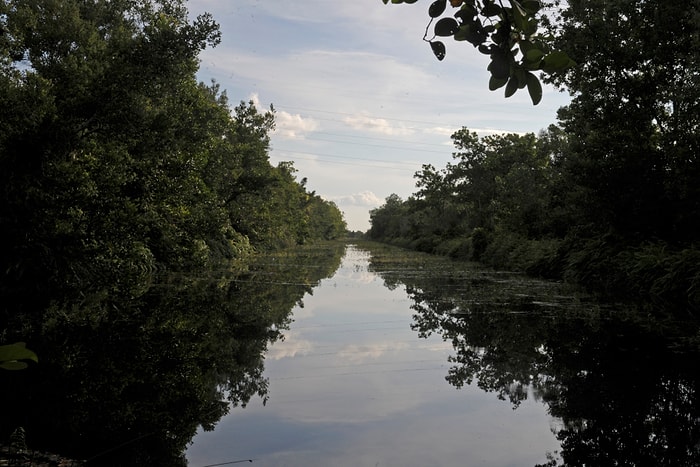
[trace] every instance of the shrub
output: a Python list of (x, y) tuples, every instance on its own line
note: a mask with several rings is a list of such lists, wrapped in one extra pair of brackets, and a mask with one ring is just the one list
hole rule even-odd
[(472, 260), (479, 261), (486, 250), (489, 244), (488, 234), (483, 228), (477, 228), (472, 231), (471, 238), (471, 250)]

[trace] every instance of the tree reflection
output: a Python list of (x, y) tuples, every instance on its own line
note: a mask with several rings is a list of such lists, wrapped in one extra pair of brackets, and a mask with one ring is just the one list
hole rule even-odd
[(85, 298), (82, 302), (50, 306), (37, 323), (37, 315), (27, 316), (22, 329), (31, 333), (25, 337), (40, 357), (40, 363), (27, 370), (1, 373), (0, 396), (4, 402), (0, 426), (0, 445), (18, 425), (24, 427), (29, 447), (89, 461), (87, 465), (186, 465), (184, 450), (200, 426), (210, 430), (231, 407), (244, 406), (253, 397), (267, 398), (268, 382), (264, 375), (264, 354), (270, 344), (280, 338), (290, 319), (290, 311), (322, 279), (331, 276), (340, 263), (344, 247), (336, 245), (321, 249), (308, 248), (261, 257), (254, 263), (198, 277), (174, 276), (161, 277), (147, 292), (137, 298), (113, 297)]
[[(588, 303), (567, 292), (561, 285), (536, 281), (517, 276), (464, 269), (464, 265), (404, 252), (394, 259), (389, 249), (374, 250), (371, 268), (393, 287), (403, 283), (415, 309), (413, 328), (422, 338), (434, 333), (453, 344), (455, 354), (450, 357), (451, 367), (445, 379), (456, 388), (472, 383), (518, 406), (525, 398), (534, 397), (547, 405), (549, 413), (559, 421), (554, 433), (561, 442), (561, 455), (564, 465), (695, 466), (700, 458), (700, 373), (697, 369), (700, 353), (697, 323), (677, 323), (646, 315), (637, 310), (624, 310)], [(557, 465), (553, 458), (548, 465)]]

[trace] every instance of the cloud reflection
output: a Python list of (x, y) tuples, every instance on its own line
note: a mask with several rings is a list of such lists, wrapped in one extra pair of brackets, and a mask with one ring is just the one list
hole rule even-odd
[(287, 331), (283, 341), (275, 343), (268, 352), (266, 358), (270, 360), (279, 360), (285, 358), (290, 358), (307, 355), (313, 352), (314, 348), (314, 344), (310, 341), (301, 337), (301, 333), (294, 331)]
[(341, 349), (338, 354), (339, 358), (355, 363), (361, 363), (370, 360), (375, 360), (388, 353), (394, 353), (408, 348), (408, 344), (404, 342), (400, 342), (396, 343), (380, 343), (361, 345), (350, 344)]
[(420, 340), (411, 329), (411, 303), (403, 287), (388, 290), (379, 276), (368, 272), (368, 254), (350, 245), (341, 267), (331, 279), (324, 280), (305, 300), (305, 308), (295, 310), (295, 319), (285, 341), (276, 343), (268, 354), (265, 371), (270, 381), (270, 398), (266, 406), (251, 403), (244, 411), (233, 411), (213, 433), (199, 434), (187, 456), (193, 466), (245, 457), (256, 459), (256, 465), (269, 466), (303, 465), (308, 466), (374, 466), (476, 465), (492, 467), (534, 465), (545, 461), (545, 452), (557, 449), (559, 445), (550, 431), (550, 421), (542, 405), (529, 398), (515, 411), (492, 394), (469, 385), (457, 391), (444, 380), (449, 366), (446, 357), (454, 351), (451, 345), (436, 335)]

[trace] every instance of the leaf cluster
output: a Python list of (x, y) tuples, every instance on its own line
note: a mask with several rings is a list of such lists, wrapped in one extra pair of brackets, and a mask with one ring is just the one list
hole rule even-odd
[(26, 344), (23, 342), (17, 342), (17, 343), (5, 345), (0, 345), (0, 368), (8, 370), (18, 370), (27, 368), (26, 360), (30, 360), (38, 363), (38, 357), (34, 352), (26, 348)]
[[(504, 2), (500, 0), (449, 0), (450, 7), (458, 10), (451, 15), (443, 16), (447, 10), (448, 0), (435, 0), (430, 6), (428, 12), (430, 19), (423, 38), (429, 44), (437, 60), (443, 60), (446, 54), (446, 45), (435, 37), (451, 37), (456, 41), (463, 41), (471, 44), (491, 60), (487, 70), (491, 73), (489, 89), (493, 91), (505, 86), (505, 96), (510, 98), (517, 90), (526, 88), (534, 105), (538, 104), (542, 97), (542, 87), (539, 79), (534, 72), (539, 71), (549, 74), (561, 73), (575, 65), (565, 52), (552, 49), (549, 38), (539, 35), (539, 17), (542, 7), (542, 2), (535, 0), (511, 0)], [(418, 0), (391, 0), (391, 3), (414, 3)], [(428, 30), (434, 21), (433, 36), (428, 38)], [(390, 0), (382, 0), (386, 5)]]

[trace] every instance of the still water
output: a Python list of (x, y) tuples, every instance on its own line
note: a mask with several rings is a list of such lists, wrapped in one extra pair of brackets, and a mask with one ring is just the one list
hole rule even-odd
[(348, 245), (333, 243), (284, 251), (205, 272), (154, 275), (134, 294), (124, 298), (101, 290), (86, 291), (76, 301), (59, 295), (43, 313), (18, 313), (9, 329), (19, 329), (40, 359), (25, 370), (0, 373), (0, 461), (32, 465), (54, 453), (80, 462), (61, 465), (197, 467), (243, 463), (264, 466), (700, 466), (700, 338), (697, 321), (672, 318), (675, 314), (599, 303), (560, 284), (371, 243)]
[(193, 467), (249, 460), (260, 466), (531, 466), (566, 462), (570, 465), (696, 465), (700, 458), (698, 402), (697, 333), (677, 334), (669, 326), (637, 321), (628, 314), (587, 301), (559, 285), (510, 274), (486, 272), (461, 263), (374, 246), (373, 252), (350, 244), (333, 277), (323, 279), (295, 308), (284, 340), (272, 344), (265, 357), (265, 374), (269, 379), (269, 399), (264, 406), (258, 399), (222, 418), (213, 431), (198, 433), (186, 454)]
[(351, 466), (396, 466), (465, 465), (501, 466), (532, 465), (545, 460), (545, 453), (559, 448), (551, 429), (556, 423), (541, 404), (529, 399), (516, 410), (493, 395), (470, 385), (459, 391), (445, 381), (453, 346), (437, 335), (422, 340), (412, 328), (414, 309), (404, 287), (389, 288), (379, 273), (370, 271), (370, 253), (349, 245), (340, 267), (332, 277), (322, 281), (293, 313), (293, 322), (283, 342), (273, 344), (266, 357), (266, 373), (270, 381), (269, 400), (265, 406), (256, 402), (225, 417), (213, 432), (198, 434), (188, 452), (189, 464), (197, 466), (251, 458), (256, 465)]

